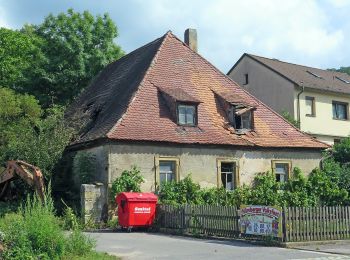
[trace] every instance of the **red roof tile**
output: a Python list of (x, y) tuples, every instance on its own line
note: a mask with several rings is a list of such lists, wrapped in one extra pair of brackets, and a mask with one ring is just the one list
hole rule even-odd
[[(114, 118), (114, 125), (107, 133), (99, 135), (110, 139), (194, 144), (210, 144), (242, 146), (313, 148), (320, 149), (327, 148), (328, 146), (301, 132), (286, 121), (279, 115), (244, 90), (224, 74), (217, 69), (197, 53), (193, 51), (170, 32), (163, 37), (153, 58), (138, 87), (128, 99), (128, 105), (125, 109), (123, 115)], [(244, 135), (237, 135), (232, 129), (215, 93), (219, 93), (233, 102), (241, 101), (255, 107), (254, 116), (254, 130)], [(159, 96), (157, 86), (160, 86), (172, 95), (178, 98), (187, 98), (200, 101), (198, 105), (198, 127), (185, 127), (177, 125), (166, 100)], [(76, 103), (76, 111), (79, 106), (80, 98)], [(77, 142), (84, 142), (88, 139), (82, 139)], [(103, 122), (101, 118), (100, 123), (103, 129)], [(98, 88), (94, 94), (98, 96)], [(114, 98), (118, 101), (118, 95)]]

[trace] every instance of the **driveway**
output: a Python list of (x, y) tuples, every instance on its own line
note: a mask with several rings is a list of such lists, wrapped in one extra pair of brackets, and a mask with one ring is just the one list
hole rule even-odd
[(124, 259), (209, 259), (252, 259), (256, 260), (261, 259), (265, 260), (282, 259), (350, 259), (350, 257), (325, 253), (306, 251), (294, 249), (289, 249), (273, 247), (260, 246), (237, 241), (198, 239), (176, 236), (165, 235), (156, 233), (142, 233), (134, 232), (130, 233), (108, 232), (106, 233), (89, 233), (90, 236), (96, 239), (97, 243), (97, 251), (105, 252), (122, 257)]

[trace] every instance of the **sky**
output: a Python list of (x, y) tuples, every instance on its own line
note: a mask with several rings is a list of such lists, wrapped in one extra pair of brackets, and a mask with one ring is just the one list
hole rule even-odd
[(57, 14), (71, 8), (80, 12), (87, 10), (94, 15), (108, 13), (117, 25), (120, 36), (115, 40), (127, 53), (163, 35), (170, 30), (182, 40), (185, 28), (192, 28), (197, 29), (198, 41), (198, 52), (223, 72), (227, 73), (243, 53), (248, 53), (314, 67), (323, 68), (338, 68), (342, 66), (350, 66), (350, 18), (349, 14), (350, 6), (350, 0), (244, 0), (240, 1), (230, 0), (133, 0), (126, 1), (110, 0), (0, 0), (0, 26), (19, 30), (25, 23), (40, 24), (49, 13)]

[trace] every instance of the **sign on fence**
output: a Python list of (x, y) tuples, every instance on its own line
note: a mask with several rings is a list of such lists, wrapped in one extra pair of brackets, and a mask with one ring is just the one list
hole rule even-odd
[(282, 237), (282, 209), (278, 207), (264, 206), (242, 206), (240, 212), (240, 229), (242, 234), (257, 235), (261, 235), (277, 237)]

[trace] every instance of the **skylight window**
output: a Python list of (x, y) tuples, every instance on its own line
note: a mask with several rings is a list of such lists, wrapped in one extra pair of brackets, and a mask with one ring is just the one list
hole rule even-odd
[(312, 75), (317, 78), (322, 79), (322, 77), (315, 73), (310, 71), (308, 71), (306, 72)]
[(337, 76), (334, 77), (341, 81), (347, 84), (350, 84), (350, 81), (344, 79)]

